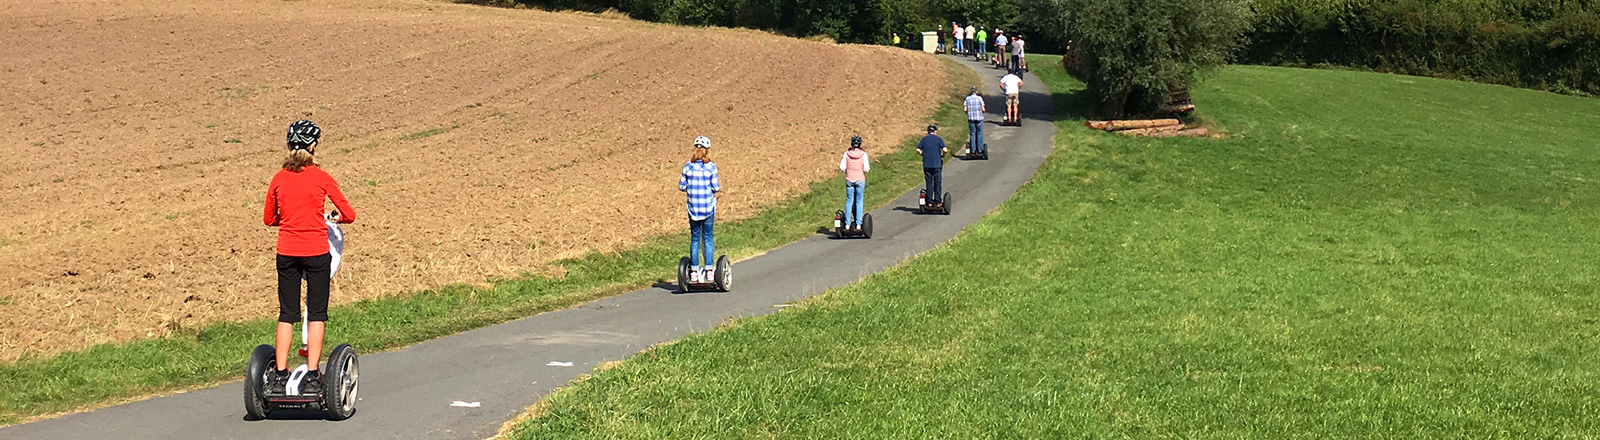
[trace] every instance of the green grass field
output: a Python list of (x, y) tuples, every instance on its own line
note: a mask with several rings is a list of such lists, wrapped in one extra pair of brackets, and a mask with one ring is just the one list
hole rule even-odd
[[(493, 281), (488, 289), (457, 284), (426, 292), (369, 300), (331, 309), (327, 336), (329, 350), (334, 342), (346, 342), (367, 353), (398, 347), (631, 291), (674, 276), (677, 259), (687, 251), (687, 232), (654, 238), (635, 248), (612, 254), (596, 254), (554, 263), (566, 270), (560, 279), (533, 274)], [(220, 323), (185, 331), (170, 337), (101, 346), (49, 357), (34, 357), (0, 365), (0, 427), (41, 416), (177, 390), (241, 379), (250, 350), (257, 344), (272, 343), (272, 317), (243, 323)], [(814, 234), (819, 226), (831, 225), (832, 213), (843, 206), (843, 180), (842, 176), (813, 184), (808, 193), (765, 209), (754, 218), (717, 225), (718, 250), (738, 260)], [(867, 140), (881, 149), (874, 152), (872, 177), (876, 190), (867, 192), (867, 205), (879, 206), (922, 181), (920, 160), (912, 150), (920, 135), (899, 142)], [(965, 116), (958, 107), (966, 85), (978, 82), (974, 72), (948, 60), (943, 65), (949, 74), (945, 91), (949, 97), (930, 119), (939, 123), (948, 142), (957, 143), (966, 138)], [(448, 128), (434, 128), (419, 133), (430, 135)], [(848, 146), (848, 139), (839, 139), (840, 151)]]
[[(954, 241), (899, 267), (767, 317), (753, 318), (645, 352), (553, 395), (511, 430), (510, 438), (1416, 438), (1600, 438), (1600, 320), (1594, 252), (1600, 220), (1599, 100), (1475, 84), (1367, 73), (1230, 66), (1194, 90), (1198, 106), (1232, 136), (1226, 140), (1148, 140), (1088, 131), (1075, 116), (1062, 116), (1054, 155), (1018, 195)], [(1082, 88), (1043, 55), (1029, 63), (1051, 83), (1062, 115), (1080, 114)]]

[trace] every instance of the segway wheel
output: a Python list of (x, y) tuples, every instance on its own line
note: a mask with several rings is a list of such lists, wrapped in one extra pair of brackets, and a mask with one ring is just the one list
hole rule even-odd
[(731, 291), (732, 283), (732, 276), (731, 265), (726, 256), (719, 256), (716, 263), (714, 278), (715, 283), (718, 290), (723, 292), (727, 292)]
[(275, 350), (273, 346), (264, 344), (255, 347), (248, 362), (245, 380), (243, 386), (244, 401), (247, 414), (251, 419), (258, 420), (265, 419), (269, 411), (266, 399), (266, 393), (275, 362)]
[(353, 348), (346, 344), (339, 344), (332, 351), (328, 359), (327, 366), (321, 379), (323, 388), (323, 407), (327, 409), (330, 420), (338, 421), (347, 419), (354, 415), (357, 398), (359, 372), (357, 356)]
[(943, 215), (949, 215), (951, 211), (951, 193), (946, 192), (943, 199), (941, 201), (942, 204), (941, 209)]
[(861, 228), (861, 232), (864, 238), (870, 239), (872, 237), (873, 229), (873, 220), (871, 214), (866, 212), (863, 217)]
[(689, 292), (689, 284), (690, 278), (689, 273), (691, 261), (689, 257), (681, 257), (679, 262), (677, 276), (677, 286), (680, 293), (684, 293)]

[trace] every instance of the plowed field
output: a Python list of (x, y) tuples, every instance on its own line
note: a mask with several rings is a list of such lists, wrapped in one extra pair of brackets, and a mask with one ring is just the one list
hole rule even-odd
[(944, 76), (934, 58), (904, 50), (810, 42), (743, 30), (677, 28), (622, 19), (414, 1), (135, 1), (1, 0), (0, 142), (8, 151), (0, 175), (0, 361), (161, 334), (211, 321), (257, 318), (275, 314), (274, 230), (260, 224), (265, 187), (283, 159), (284, 128), (295, 119), (314, 119), (325, 131), (317, 155), (357, 210), (335, 304), (535, 269), (553, 259), (626, 246), (643, 238), (686, 228), (677, 177), (695, 135), (710, 136), (727, 193), (720, 202), (719, 221), (742, 218), (835, 173), (838, 153), (852, 132), (881, 147), (899, 143), (934, 106)]

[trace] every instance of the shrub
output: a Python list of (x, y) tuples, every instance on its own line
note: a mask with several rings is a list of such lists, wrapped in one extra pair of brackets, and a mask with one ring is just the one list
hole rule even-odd
[(1250, 27), (1251, 13), (1246, 0), (1148, 0), (1139, 4), (1118, 0), (1041, 0), (1026, 9), (1033, 15), (1042, 15), (1037, 20), (1059, 39), (1072, 42), (1074, 54), (1081, 63), (1078, 73), (1089, 86), (1089, 90), (1102, 104), (1102, 116), (1121, 117), (1128, 113), (1142, 113), (1156, 110), (1173, 91), (1187, 89), (1202, 71), (1222, 65), (1242, 43), (1241, 35)]

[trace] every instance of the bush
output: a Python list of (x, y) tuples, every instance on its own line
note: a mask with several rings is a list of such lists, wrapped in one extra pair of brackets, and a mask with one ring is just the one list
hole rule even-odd
[(1255, 0), (1259, 18), (1242, 61), (1253, 63), (1287, 65), (1337, 64), (1405, 74), (1444, 77), (1586, 95), (1600, 94), (1600, 14), (1585, 1), (1491, 0), (1466, 1), (1418, 0)]
[(1088, 85), (1090, 91), (1102, 104), (1102, 116), (1115, 118), (1130, 113), (1145, 113), (1157, 110), (1172, 92), (1189, 88), (1201, 71), (1222, 65), (1242, 43), (1241, 35), (1250, 27), (1251, 13), (1246, 0), (1148, 0), (1137, 4), (1120, 0), (1042, 0), (1029, 6), (1027, 10), (1058, 39), (1072, 42), (1074, 55), (1081, 64), (1077, 72)]

